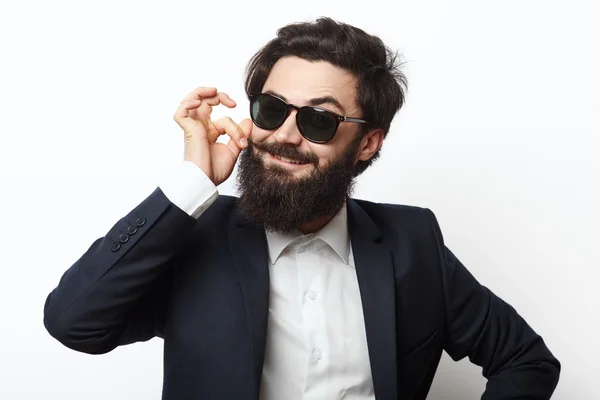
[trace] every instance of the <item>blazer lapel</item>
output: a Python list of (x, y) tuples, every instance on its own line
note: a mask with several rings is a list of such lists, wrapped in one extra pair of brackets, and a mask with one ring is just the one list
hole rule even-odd
[(257, 397), (259, 389), (264, 360), (268, 316), (269, 290), (268, 248), (264, 229), (243, 219), (236, 215), (230, 224), (228, 234), (229, 247), (241, 282), (241, 288), (244, 299), (248, 324), (252, 341), (252, 347)]
[(348, 219), (349, 229), (363, 309), (374, 390), (377, 399), (397, 399), (396, 315), (395, 308), (395, 282), (391, 251), (382, 241), (381, 233), (373, 221), (361, 207), (354, 201), (350, 199), (348, 203)]

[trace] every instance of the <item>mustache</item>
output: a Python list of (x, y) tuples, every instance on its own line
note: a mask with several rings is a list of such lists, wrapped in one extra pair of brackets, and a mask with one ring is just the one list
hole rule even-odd
[(301, 163), (318, 165), (319, 157), (313, 153), (308, 153), (301, 151), (294, 144), (285, 144), (273, 142), (268, 143), (249, 141), (249, 143), (254, 147), (260, 151), (269, 153), (275, 156), (288, 158)]

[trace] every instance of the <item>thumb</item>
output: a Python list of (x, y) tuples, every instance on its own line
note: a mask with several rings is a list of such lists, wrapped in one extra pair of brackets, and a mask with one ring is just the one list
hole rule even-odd
[(239, 125), (242, 130), (247, 138), (251, 136), (250, 135), (252, 131), (253, 124), (251, 120), (249, 119), (243, 119), (245, 120), (241, 121)]

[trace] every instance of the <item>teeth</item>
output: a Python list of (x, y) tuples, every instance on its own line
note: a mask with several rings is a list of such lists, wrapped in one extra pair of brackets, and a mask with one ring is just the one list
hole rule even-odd
[(300, 162), (284, 157), (274, 156), (277, 158), (282, 161), (294, 164), (301, 164)]

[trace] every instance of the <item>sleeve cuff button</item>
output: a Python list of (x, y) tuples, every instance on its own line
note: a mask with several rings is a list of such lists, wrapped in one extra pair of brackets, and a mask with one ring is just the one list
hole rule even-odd
[(120, 249), (121, 245), (119, 242), (113, 241), (110, 246), (110, 250), (113, 252), (117, 252)]
[(143, 226), (146, 222), (146, 218), (144, 217), (138, 217), (135, 222), (135, 224), (138, 228), (139, 227)]

